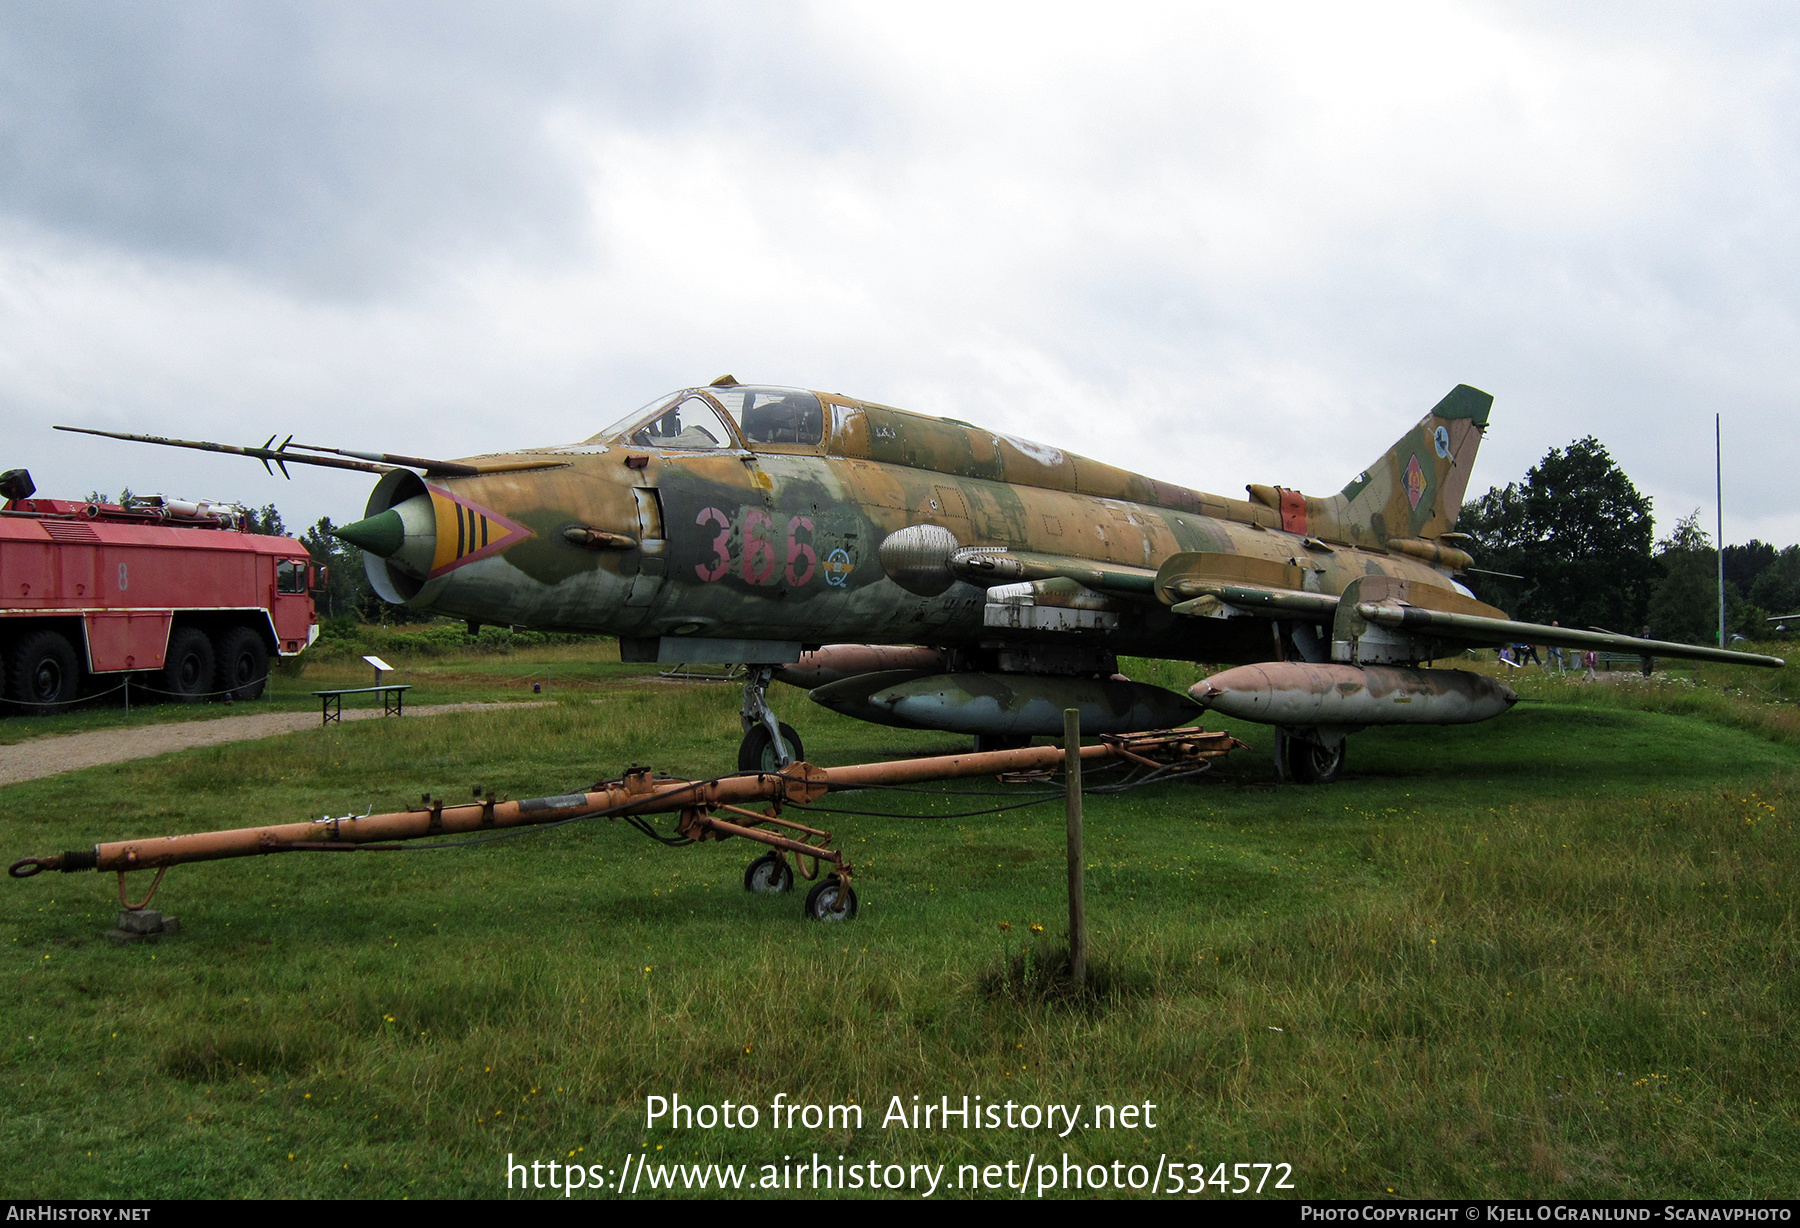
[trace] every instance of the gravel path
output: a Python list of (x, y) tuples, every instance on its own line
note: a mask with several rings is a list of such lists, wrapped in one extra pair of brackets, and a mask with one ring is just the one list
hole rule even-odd
[[(159, 724), (74, 734), (48, 736), (0, 748), (0, 786), (96, 766), (149, 757), (202, 746), (260, 738), (321, 727), (319, 715), (308, 712), (281, 712)], [(407, 717), (504, 708), (513, 709), (549, 706), (548, 702), (500, 702), (427, 705), (406, 708)], [(342, 715), (345, 722), (383, 717), (378, 709), (345, 710)]]

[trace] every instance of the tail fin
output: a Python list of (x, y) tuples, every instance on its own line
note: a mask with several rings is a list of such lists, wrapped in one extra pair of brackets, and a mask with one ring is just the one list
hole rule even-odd
[(1380, 546), (1392, 539), (1434, 539), (1451, 530), (1457, 519), (1493, 399), (1490, 394), (1460, 383), (1377, 461), (1355, 477), (1337, 496), (1306, 499), (1306, 521), (1312, 534), (1349, 544)]

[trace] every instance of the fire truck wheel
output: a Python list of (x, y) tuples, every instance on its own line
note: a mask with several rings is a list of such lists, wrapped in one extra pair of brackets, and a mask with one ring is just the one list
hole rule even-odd
[(179, 627), (171, 634), (164, 669), (161, 675), (161, 688), (166, 698), (174, 702), (187, 703), (198, 702), (214, 689), (215, 665), (212, 645), (205, 633), (194, 627)]
[(55, 630), (40, 630), (19, 636), (6, 655), (6, 697), (19, 703), (22, 711), (29, 714), (49, 714), (65, 710), (79, 695), (82, 671), (76, 652), (66, 637)]
[(260, 634), (250, 628), (240, 626), (226, 630), (217, 644), (217, 673), (213, 689), (236, 701), (247, 701), (259, 698), (265, 689), (269, 668), (268, 652)]

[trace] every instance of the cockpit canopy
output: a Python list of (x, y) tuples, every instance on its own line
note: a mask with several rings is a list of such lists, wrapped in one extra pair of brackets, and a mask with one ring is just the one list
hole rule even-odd
[(586, 440), (586, 444), (617, 444), (664, 449), (710, 450), (774, 444), (818, 445), (823, 440), (824, 414), (817, 395), (804, 390), (778, 387), (731, 385), (685, 390), (660, 398)]

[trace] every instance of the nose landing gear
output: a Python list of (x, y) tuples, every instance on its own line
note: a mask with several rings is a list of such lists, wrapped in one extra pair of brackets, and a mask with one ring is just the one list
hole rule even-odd
[(744, 732), (738, 755), (738, 770), (749, 772), (776, 772), (805, 757), (804, 749), (798, 734), (788, 725), (779, 721), (766, 702), (766, 689), (773, 679), (774, 667), (765, 665), (748, 666), (748, 674), (744, 687), (741, 722)]

